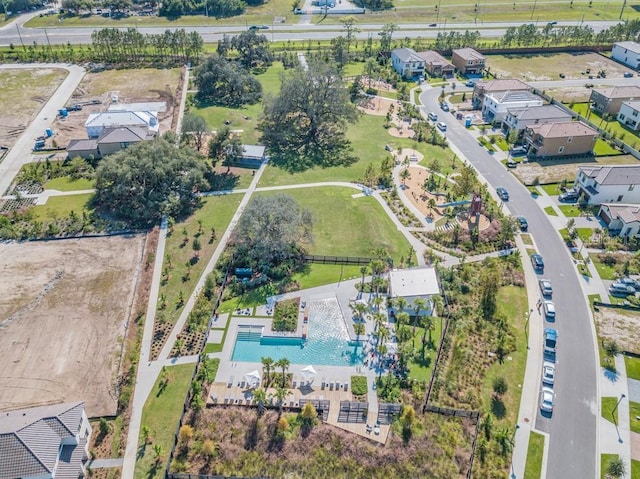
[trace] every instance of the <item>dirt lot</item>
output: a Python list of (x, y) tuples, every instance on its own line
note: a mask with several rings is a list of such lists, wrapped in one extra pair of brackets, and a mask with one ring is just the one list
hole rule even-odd
[(0, 304), (0, 347), (4, 364), (0, 377), (0, 410), (62, 401), (85, 400), (88, 416), (115, 415), (117, 400), (114, 389), (125, 322), (128, 317), (142, 253), (144, 236), (92, 238), (44, 242), (0, 244), (0, 290), (3, 294)]
[(36, 69), (32, 70), (16, 69), (1, 69), (0, 74), (0, 119), (0, 145), (11, 147), (65, 78), (67, 73), (64, 69)]
[[(600, 70), (604, 70), (608, 78), (623, 77), (624, 72), (631, 70), (597, 53), (589, 53), (578, 52), (574, 53), (541, 54), (529, 55), (488, 55), (485, 60), (491, 72), (500, 78), (508, 77), (521, 79), (525, 81), (559, 80), (559, 74), (564, 74), (566, 79), (585, 79), (585, 83), (589, 82), (589, 75), (596, 75)], [(586, 69), (590, 69), (590, 73), (587, 73)]]
[(101, 104), (93, 105), (85, 105), (81, 111), (70, 111), (68, 117), (56, 119), (53, 127), (56, 134), (55, 138), (58, 144), (62, 146), (66, 145), (70, 139), (87, 138), (84, 126), (89, 114), (106, 111), (112, 101), (112, 96), (117, 95), (119, 103), (165, 101), (167, 105), (166, 112), (159, 112), (160, 126), (160, 133), (170, 130), (172, 117), (176, 103), (176, 95), (181, 76), (179, 69), (137, 69), (135, 70), (107, 70), (97, 73), (88, 73), (73, 94), (71, 102), (88, 102), (94, 100), (99, 100)]
[(621, 309), (607, 308), (600, 307), (595, 314), (595, 318), (598, 328), (600, 338), (615, 339), (622, 350), (640, 353), (640, 313)]

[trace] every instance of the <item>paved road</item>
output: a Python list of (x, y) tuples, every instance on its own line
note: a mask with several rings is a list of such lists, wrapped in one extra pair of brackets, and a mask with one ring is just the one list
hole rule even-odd
[[(594, 335), (588, 308), (576, 271), (566, 248), (557, 232), (527, 191), (504, 166), (490, 156), (451, 114), (439, 114), (439, 120), (447, 123), (447, 137), (473, 165), (493, 188), (503, 186), (510, 192), (510, 201), (504, 206), (512, 215), (526, 215), (529, 225), (529, 231), (534, 237), (547, 266), (544, 275), (553, 282), (558, 319), (554, 326), (545, 322), (546, 327), (553, 326), (558, 330), (559, 344), (557, 357), (558, 369), (555, 388), (556, 404), (552, 418), (535, 417), (537, 428), (550, 434), (550, 442), (547, 473), (548, 478), (596, 478), (598, 397), (597, 392), (598, 370), (596, 364)], [(437, 98), (441, 89), (429, 89), (420, 96), (426, 110), (439, 111)]]
[(70, 72), (27, 128), (0, 164), (0, 195), (4, 194), (22, 166), (30, 160), (35, 138), (44, 134), (46, 128), (50, 127), (59, 109), (63, 108), (77, 86), (84, 76), (85, 70), (80, 66), (64, 64), (10, 64), (6, 65), (0, 65), (0, 69), (11, 69), (20, 68), (27, 69), (50, 68), (61, 68)]
[[(0, 28), (0, 46), (16, 45), (38, 43), (64, 44), (68, 42), (74, 44), (90, 43), (92, 33), (97, 27), (66, 27), (24, 28), (25, 19), (18, 18), (15, 22)], [(509, 26), (519, 26), (521, 23), (457, 23), (431, 27), (427, 24), (399, 24), (395, 34), (396, 38), (436, 38), (437, 33), (453, 31), (478, 30), (482, 37), (494, 38), (503, 36)], [(261, 31), (272, 41), (280, 41), (321, 40), (334, 38), (345, 33), (340, 25), (321, 25), (313, 24), (274, 25), (268, 30)], [(246, 26), (221, 26), (161, 27), (142, 27), (137, 30), (144, 34), (159, 34), (169, 29), (184, 28), (188, 32), (196, 31), (201, 35), (206, 43), (218, 42), (224, 34), (237, 33), (246, 30)], [(359, 24), (361, 30), (355, 37), (363, 40), (375, 35), (382, 30), (383, 24)], [(596, 33), (618, 23), (609, 21), (588, 22)], [(577, 22), (559, 22), (559, 25), (575, 25)]]

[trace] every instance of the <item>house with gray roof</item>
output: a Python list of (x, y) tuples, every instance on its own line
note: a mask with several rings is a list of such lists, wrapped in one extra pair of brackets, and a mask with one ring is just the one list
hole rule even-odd
[(519, 135), (526, 127), (538, 124), (542, 124), (552, 122), (559, 122), (570, 121), (574, 118), (568, 111), (556, 105), (543, 105), (539, 106), (530, 106), (522, 108), (509, 108), (507, 112), (506, 116), (502, 122), (502, 129), (508, 134), (515, 130)]
[(640, 66), (640, 44), (633, 41), (623, 41), (614, 43), (611, 58), (637, 70)]
[(425, 67), (425, 60), (417, 54), (412, 48), (398, 48), (391, 51), (391, 59), (394, 70), (404, 78), (410, 78), (424, 75)]
[(610, 234), (626, 238), (634, 238), (640, 236), (640, 205), (635, 204), (614, 204), (606, 203), (601, 205), (597, 215), (605, 224)]
[(84, 410), (84, 401), (0, 412), (0, 478), (5, 479), (31, 478), (46, 479), (76, 479), (85, 477), (86, 471), (85, 466), (88, 456), (88, 445), (91, 432), (91, 427)]
[(144, 128), (150, 133), (157, 135), (159, 131), (159, 124), (157, 116), (157, 112), (141, 111), (108, 111), (104, 112), (90, 114), (85, 123), (85, 129), (89, 138), (99, 138), (105, 129), (123, 127), (131, 127)]
[(521, 108), (542, 106), (544, 102), (542, 98), (529, 91), (507, 91), (503, 92), (491, 92), (486, 94), (483, 102), (482, 111), (483, 118), (488, 122), (501, 122), (507, 115), (509, 109), (514, 108)]
[(482, 107), (484, 103), (485, 96), (492, 93), (497, 94), (503, 92), (532, 91), (532, 87), (526, 83), (518, 79), (512, 78), (508, 78), (504, 79), (498, 79), (477, 81), (474, 85), (472, 100), (473, 107), (478, 109)]
[(69, 158), (80, 157), (86, 159), (99, 159), (127, 148), (142, 141), (150, 141), (156, 136), (143, 127), (116, 127), (104, 129), (97, 139), (75, 139), (70, 141), (67, 147), (67, 153)]
[(423, 59), (425, 63), (425, 70), (431, 75), (437, 77), (449, 77), (453, 76), (455, 70), (455, 66), (441, 55), (438, 52), (429, 50), (430, 51), (425, 51), (417, 52), (417, 55)]
[(618, 122), (626, 127), (636, 131), (640, 130), (640, 100), (635, 101), (629, 101), (623, 102), (617, 117)]
[(616, 203), (623, 204), (640, 204), (640, 165), (611, 165), (609, 166), (588, 166), (580, 167), (575, 181), (575, 187), (591, 205), (612, 204)]
[(423, 314), (430, 315), (433, 310), (433, 297), (440, 294), (440, 289), (436, 271), (431, 267), (416, 268), (397, 270), (393, 270), (389, 272), (389, 295), (393, 298), (403, 297), (407, 304), (404, 310), (410, 314), (415, 315), (414, 301), (418, 299), (425, 300), (426, 306), (423, 310)]
[(628, 101), (640, 100), (640, 86), (613, 86), (615, 87), (594, 88), (591, 92), (589, 100), (591, 108), (600, 115), (608, 114), (613, 115), (617, 115), (621, 108), (623, 102)]

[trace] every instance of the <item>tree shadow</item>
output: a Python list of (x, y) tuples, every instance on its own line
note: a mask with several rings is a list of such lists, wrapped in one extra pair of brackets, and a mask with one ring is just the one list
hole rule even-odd
[(245, 442), (244, 446), (246, 450), (253, 450), (257, 447), (258, 441), (258, 418), (252, 421), (246, 433), (245, 438)]
[(491, 408), (493, 415), (498, 419), (503, 419), (506, 415), (506, 408), (501, 398), (493, 396), (492, 401)]
[(223, 191), (232, 190), (237, 187), (239, 180), (240, 176), (230, 172), (221, 173), (214, 171), (210, 171), (206, 173), (205, 177), (208, 183), (211, 191)]
[(136, 460), (139, 460), (143, 458), (145, 454), (146, 450), (147, 444), (146, 442), (143, 442), (139, 447), (136, 453)]

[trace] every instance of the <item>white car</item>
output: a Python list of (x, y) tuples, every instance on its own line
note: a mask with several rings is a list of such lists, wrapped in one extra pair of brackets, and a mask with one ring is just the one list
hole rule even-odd
[(543, 302), (543, 306), (545, 315), (546, 317), (555, 319), (556, 315), (556, 310), (555, 303), (547, 300)]
[(555, 367), (552, 363), (544, 362), (543, 367), (542, 380), (543, 384), (546, 384), (550, 386), (553, 386), (555, 378)]
[(540, 407), (541, 411), (551, 413), (553, 410), (554, 393), (552, 389), (548, 387), (543, 387), (541, 392), (540, 399)]
[(439, 129), (444, 132), (448, 131), (447, 130), (447, 125), (443, 122), (438, 122), (436, 125), (438, 129)]
[(552, 287), (551, 281), (548, 279), (540, 279), (539, 281), (539, 285), (542, 295), (545, 296), (551, 297), (553, 292)]

